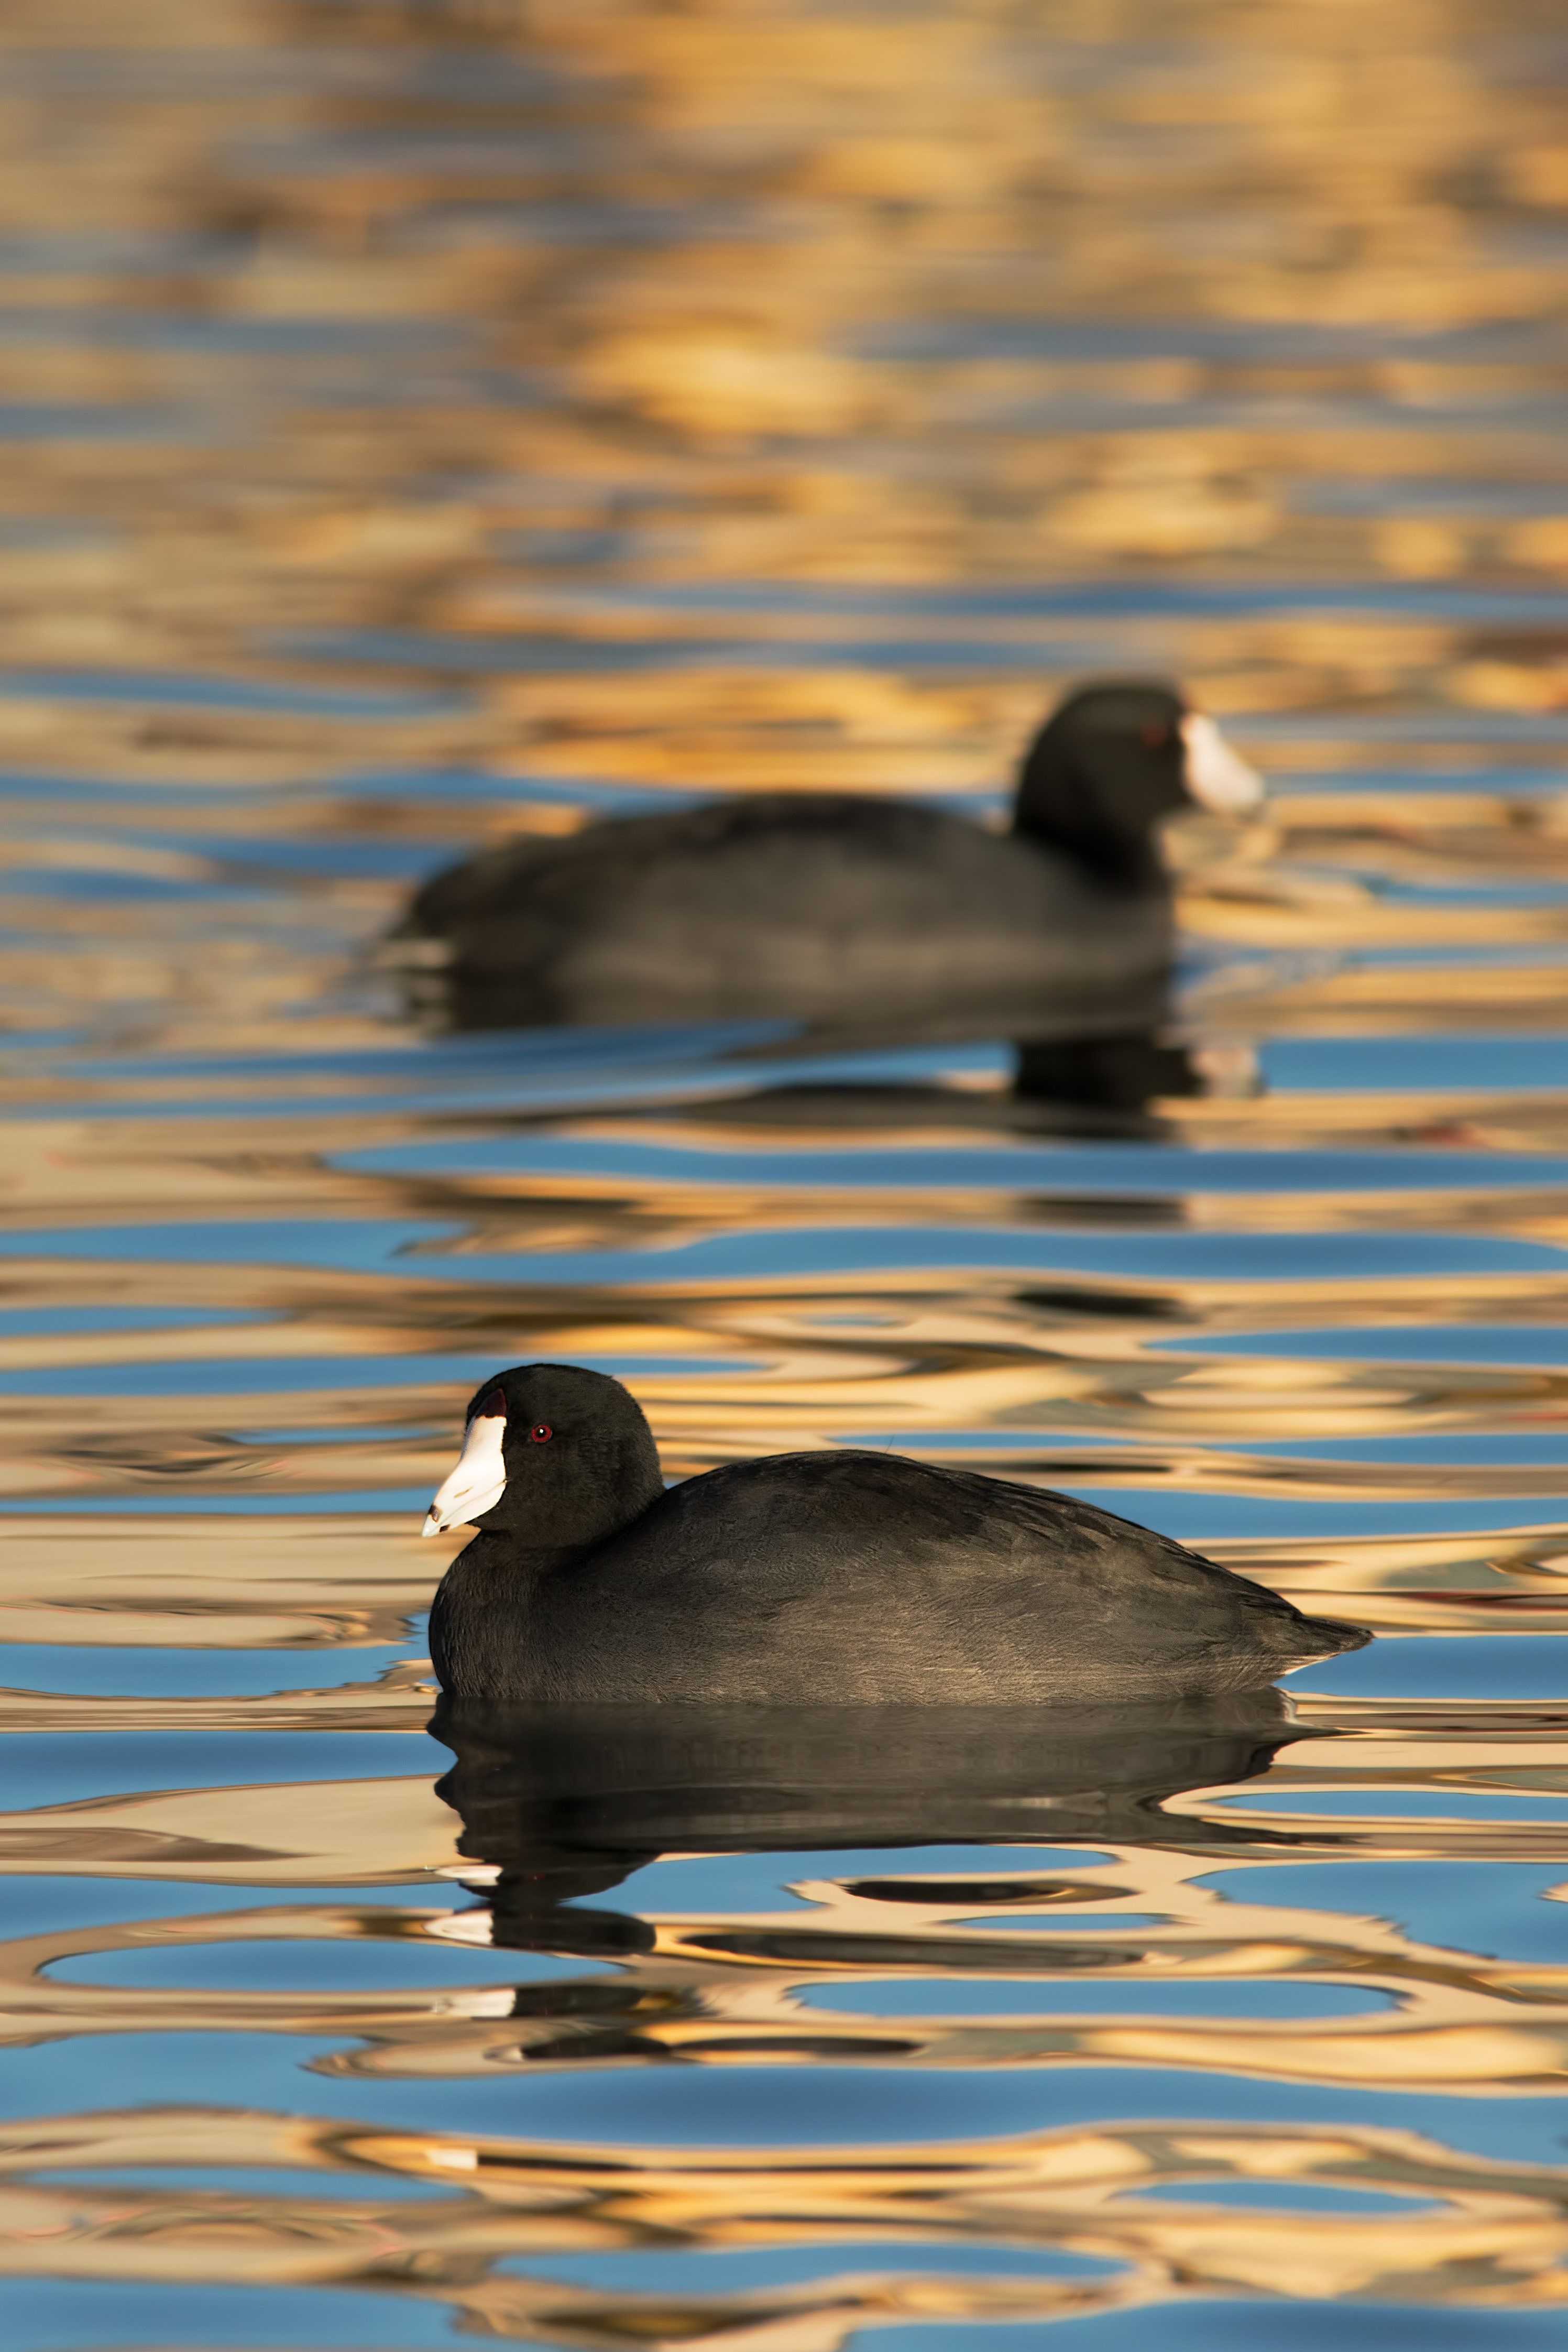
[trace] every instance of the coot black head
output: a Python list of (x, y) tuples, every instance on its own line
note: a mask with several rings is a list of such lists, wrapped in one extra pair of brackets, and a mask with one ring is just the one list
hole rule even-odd
[(1262, 798), (1261, 780), (1225, 743), (1212, 721), (1188, 710), (1175, 688), (1159, 682), (1122, 681), (1087, 687), (1065, 699), (1037, 736), (1022, 765), (1015, 803), (1015, 831), (1062, 851), (1103, 879), (1134, 887), (1145, 887), (1159, 870), (1154, 831), (1161, 819), (1189, 804), (1239, 814)]
[(656, 1446), (641, 1408), (619, 1381), (573, 1365), (538, 1364), (510, 1369), (486, 1381), (469, 1403), (462, 1455), (433, 1501), (423, 1532), (431, 1535), (465, 1523), (505, 1533), (519, 1545), (555, 1549), (599, 1543), (635, 1518), (664, 1492)]

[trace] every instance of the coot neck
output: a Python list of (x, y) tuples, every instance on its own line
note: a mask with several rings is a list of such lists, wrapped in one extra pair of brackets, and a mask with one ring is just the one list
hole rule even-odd
[[(1160, 817), (1182, 799), (1179, 771), (1167, 777), (1153, 765), (1153, 754), (1130, 754), (1125, 745), (1065, 740), (1053, 722), (1033, 743), (1023, 763), (1013, 804), (1014, 833), (1069, 860), (1101, 888), (1130, 896), (1167, 894), (1169, 886), (1156, 832)], [(1167, 756), (1179, 761), (1179, 748)]]
[(1021, 801), (1015, 810), (1013, 830), (1017, 835), (1068, 859), (1103, 889), (1129, 897), (1165, 895), (1169, 889), (1168, 877), (1151, 831), (1121, 831), (1091, 812), (1062, 805), (1053, 809), (1025, 806)]
[(579, 1564), (590, 1557), (608, 1537), (598, 1538), (595, 1541), (551, 1545), (528, 1544), (507, 1528), (481, 1528), (458, 1557), (472, 1567), (504, 1572), (510, 1582), (528, 1585)]

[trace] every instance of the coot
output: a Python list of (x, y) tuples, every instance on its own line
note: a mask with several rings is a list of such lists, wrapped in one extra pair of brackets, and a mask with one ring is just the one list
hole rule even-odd
[(992, 832), (932, 806), (845, 795), (767, 793), (591, 825), (568, 837), (516, 839), (437, 875), (420, 890), (394, 935), (393, 958), (434, 971), (450, 1017), (465, 1028), (762, 1017), (869, 1025), (939, 1013), (946, 1024), (1046, 1015), (1074, 1026), (1136, 1027), (1155, 1014), (1155, 988), (1172, 954), (1170, 896), (1155, 833), (1161, 820), (1186, 803), (1239, 814), (1262, 799), (1261, 781), (1170, 686), (1131, 681), (1097, 683), (1069, 697), (1038, 735), (1020, 770), (1010, 833)]
[(432, 1503), (426, 1534), (471, 1522), (481, 1533), (451, 1565), (435, 1598), (429, 1637), (437, 1676), (453, 1696), (503, 1704), (624, 1702), (758, 1706), (1005, 1704), (1199, 1696), (1257, 1686), (1305, 1663), (1364, 1645), (1361, 1630), (1303, 1615), (1284, 1600), (1154, 1533), (1071, 1497), (864, 1450), (798, 1453), (727, 1465), (665, 1492), (653, 1434), (638, 1404), (616, 1381), (580, 1367), (543, 1364), (511, 1369), (486, 1382), (470, 1405), (461, 1459)]

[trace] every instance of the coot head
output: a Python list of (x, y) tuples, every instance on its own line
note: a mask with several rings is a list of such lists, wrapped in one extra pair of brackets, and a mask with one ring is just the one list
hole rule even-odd
[(512, 1368), (486, 1380), (468, 1404), (461, 1457), (432, 1502), (423, 1532), (429, 1536), (465, 1523), (507, 1535), (520, 1546), (559, 1549), (599, 1543), (634, 1518), (664, 1491), (655, 1442), (639, 1405), (617, 1381), (578, 1366), (538, 1364)]
[(1228, 745), (1212, 720), (1187, 709), (1174, 688), (1160, 682), (1121, 681), (1086, 687), (1061, 703), (1034, 740), (1021, 769), (1015, 803), (1015, 830), (1065, 852), (1105, 880), (1138, 887), (1148, 884), (1159, 872), (1155, 831), (1161, 819), (1187, 805), (1238, 814), (1258, 806), (1263, 796), (1262, 780)]

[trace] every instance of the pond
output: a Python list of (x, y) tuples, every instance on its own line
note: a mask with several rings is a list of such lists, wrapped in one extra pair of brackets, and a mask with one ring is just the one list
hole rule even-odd
[[(404, 2352), (447, 2343), (914, 2352), (1175, 2352), (1556, 2345), (1568, 2295), (1568, 361), (1562, 25), (1537, 4), (995, 0), (16, 0), (0, 28), (0, 876), (5, 1213), (0, 1228), (2, 2272), (13, 2352)], [(858, 1444), (1060, 1488), (1167, 1532), (1375, 1642), (1205, 1721), (1041, 1723), (1018, 1712), (559, 1727), (515, 1756), (453, 1750), (433, 1737), (424, 1611), (461, 1535), (419, 1539), (476, 1381), (536, 1357), (616, 1373), (646, 1407), (672, 1479), (766, 1452)], [(768, 1021), (461, 1031), (386, 936), (416, 884), (476, 844), (762, 789), (900, 794), (993, 822), (1031, 730), (1070, 684), (1099, 675), (1176, 677), (1270, 783), (1260, 814), (1176, 825), (1181, 962), (1155, 1030), (1082, 1050), (997, 1034), (817, 1035)]]

